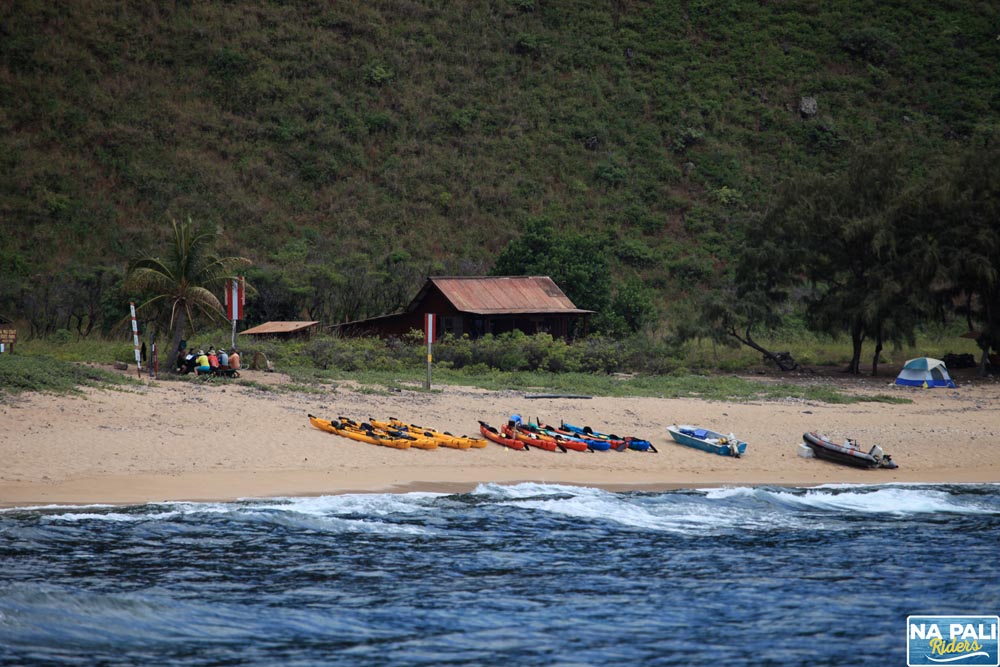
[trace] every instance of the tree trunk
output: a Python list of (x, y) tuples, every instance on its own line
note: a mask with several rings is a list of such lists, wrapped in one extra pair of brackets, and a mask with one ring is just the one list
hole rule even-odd
[(773, 362), (780, 370), (785, 372), (795, 370), (800, 366), (796, 363), (789, 353), (778, 353), (772, 352), (764, 348), (754, 341), (751, 336), (751, 329), (748, 325), (743, 338), (738, 334), (734, 328), (730, 328), (728, 333), (743, 344), (758, 351), (766, 358)]
[(852, 342), (852, 358), (846, 372), (853, 375), (858, 375), (860, 372), (860, 360), (864, 336), (863, 326), (859, 323), (852, 324), (851, 332)]
[(167, 359), (167, 371), (175, 374), (178, 366), (177, 362), (179, 350), (179, 345), (182, 339), (184, 318), (179, 316), (175, 320), (173, 333)]
[(871, 377), (878, 377), (878, 365), (881, 352), (883, 349), (883, 343), (882, 328), (879, 326), (876, 336), (875, 350), (872, 361), (872, 368)]

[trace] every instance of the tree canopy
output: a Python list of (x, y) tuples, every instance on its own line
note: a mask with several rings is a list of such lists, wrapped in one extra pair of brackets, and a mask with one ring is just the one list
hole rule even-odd
[(225, 316), (222, 305), (213, 291), (223, 288), (225, 280), (235, 278), (236, 269), (250, 264), (250, 260), (240, 257), (218, 257), (214, 249), (218, 233), (197, 228), (189, 217), (184, 223), (172, 220), (173, 240), (165, 257), (146, 255), (133, 260), (129, 265), (126, 277), (126, 288), (152, 294), (137, 308), (161, 320), (166, 316), (168, 327), (172, 332), (172, 341), (167, 360), (167, 368), (172, 372), (177, 366), (177, 358), (185, 321), (194, 330), (199, 315), (211, 320)]
[(839, 170), (826, 175), (804, 174), (783, 184), (773, 206), (750, 226), (730, 288), (732, 299), (727, 305), (714, 294), (703, 299), (702, 318), (723, 334), (759, 349), (750, 333), (756, 326), (777, 326), (794, 293), (810, 330), (829, 335), (849, 334), (853, 352), (847, 371), (859, 374), (863, 342), (870, 340), (874, 345), (871, 368), (875, 375), (884, 343), (912, 343), (918, 324), (955, 312), (963, 312), (971, 329), (981, 328), (980, 345), (986, 353), (998, 340), (998, 299), (1000, 295), (1000, 186), (997, 149), (970, 149), (958, 157), (945, 158), (916, 181), (908, 172), (918, 167), (898, 150), (878, 146), (857, 150)]

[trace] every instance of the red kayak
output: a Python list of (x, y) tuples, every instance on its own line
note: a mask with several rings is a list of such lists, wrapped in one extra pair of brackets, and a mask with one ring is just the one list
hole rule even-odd
[(526, 423), (522, 423), (516, 432), (518, 438), (524, 440), (532, 437), (551, 441), (568, 450), (584, 452), (592, 451), (586, 443), (582, 441), (563, 437), (559, 435), (550, 435), (542, 432), (536, 429), (534, 424)]
[(503, 436), (516, 440), (530, 447), (534, 447), (548, 451), (560, 451), (565, 452), (567, 449), (554, 439), (542, 436), (512, 428), (508, 423), (501, 427), (501, 432)]
[(513, 438), (506, 437), (499, 432), (493, 427), (483, 421), (479, 421), (481, 434), (487, 439), (496, 443), (510, 448), (516, 450), (526, 450), (526, 445), (522, 442)]

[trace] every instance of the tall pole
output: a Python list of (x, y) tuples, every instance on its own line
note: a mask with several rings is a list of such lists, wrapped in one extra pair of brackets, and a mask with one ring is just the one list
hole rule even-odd
[(158, 374), (158, 356), (156, 338), (156, 327), (150, 327), (149, 332), (150, 345), (149, 349), (148, 368), (148, 372), (150, 379), (156, 379)]
[(435, 317), (433, 313), (427, 313), (425, 316), (425, 329), (427, 348), (427, 376), (424, 388), (429, 391), (431, 387), (432, 348), (435, 333), (434, 330)]
[(225, 303), (228, 317), (232, 323), (231, 349), (236, 347), (236, 335), (237, 321), (243, 318), (243, 311), (245, 303), (245, 282), (242, 276), (237, 279), (231, 279), (227, 281), (225, 292)]
[(137, 366), (137, 373), (139, 378), (141, 379), (142, 370), (141, 365), (140, 345), (138, 331), (134, 302), (130, 302), (131, 323), (134, 343), (134, 353)]

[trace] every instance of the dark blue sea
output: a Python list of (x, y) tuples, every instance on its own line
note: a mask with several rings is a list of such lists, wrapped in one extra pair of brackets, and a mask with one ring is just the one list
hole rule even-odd
[(1000, 607), (1000, 485), (841, 486), (806, 489), (767, 487), (628, 494), (541, 484), (487, 485), (466, 494), (381, 494), (132, 506), (48, 507), (0, 511), (0, 665), (488, 665), (492, 666), (665, 665), (905, 665), (907, 615), (996, 615)]

